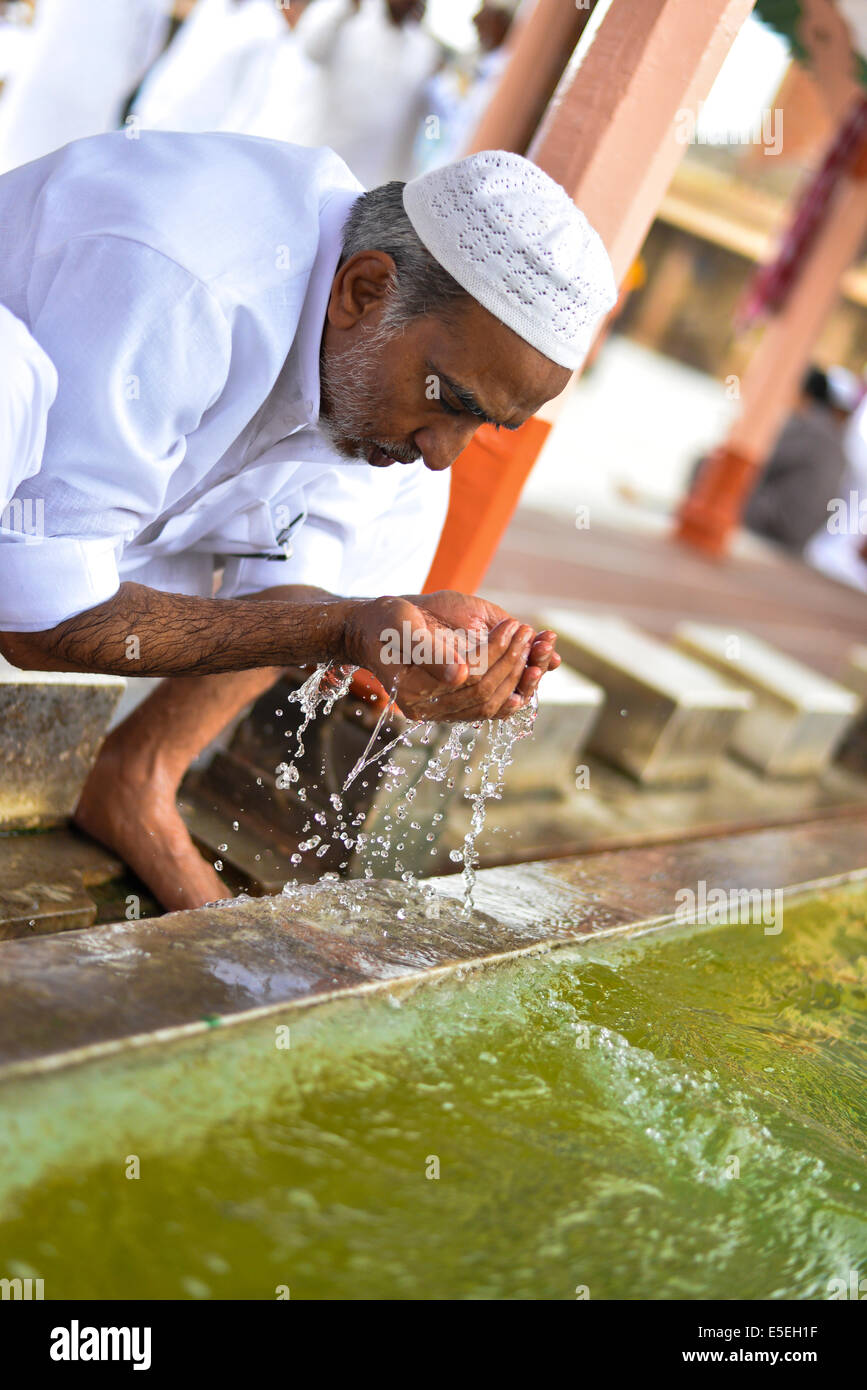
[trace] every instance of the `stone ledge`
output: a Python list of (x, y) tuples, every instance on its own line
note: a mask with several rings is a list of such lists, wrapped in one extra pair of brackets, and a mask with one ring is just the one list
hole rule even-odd
[(461, 880), (451, 877), (429, 881), (432, 899), (392, 881), (323, 884), (299, 888), (293, 896), (242, 900), (164, 916), (0, 945), (0, 1078), (36, 1073), (130, 1048), (163, 1042), (211, 1028), (381, 990), (405, 990), (431, 979), (604, 935), (649, 931), (674, 921), (677, 890), (703, 880), (709, 887), (782, 889), (792, 895), (867, 876), (867, 815), (845, 823), (823, 823), (483, 871), (478, 876), (477, 909), (465, 916), (460, 905)]

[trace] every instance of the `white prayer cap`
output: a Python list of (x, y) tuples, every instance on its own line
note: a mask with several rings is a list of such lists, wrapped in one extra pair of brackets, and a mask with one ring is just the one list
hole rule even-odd
[(485, 151), (432, 170), (406, 184), (403, 195), (404, 207), (417, 234), (432, 255), (472, 297), (519, 336), (557, 364), (574, 370), (582, 363), (601, 320), (618, 299), (612, 266), (602, 241), (562, 187), (529, 160), (508, 151)]

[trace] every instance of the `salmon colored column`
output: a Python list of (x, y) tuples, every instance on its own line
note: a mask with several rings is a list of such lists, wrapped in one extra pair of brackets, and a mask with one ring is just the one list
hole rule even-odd
[(507, 41), (510, 57), (496, 90), (466, 150), (467, 154), (489, 149), (502, 149), (524, 153), (597, 2), (592, 0), (581, 6), (572, 0), (536, 0), (535, 7), (516, 20)]
[(568, 68), (527, 154), (565, 187), (601, 235), (611, 257), (619, 283), (636, 256), (687, 146), (690, 120), (708, 92), (737, 33), (753, 9), (754, 0), (614, 0), (580, 65)]
[[(754, 0), (614, 0), (580, 64), (567, 67), (528, 155), (568, 190), (602, 236), (611, 255), (618, 283), (624, 281), (685, 149), (684, 121), (706, 95), (739, 29), (753, 8)], [(478, 589), (550, 427), (538, 418), (514, 434), (498, 436), (484, 427), (453, 467), (449, 513), (426, 588)], [(507, 93), (508, 100), (492, 106), (472, 142), (472, 149), (508, 146), (527, 102), (533, 100), (527, 56), (544, 47), (545, 26), (555, 25), (558, 43), (582, 9), (570, 0), (540, 0), (519, 34), (512, 63), (495, 101)]]
[(710, 554), (723, 555), (775, 441), (797, 398), (800, 381), (810, 360), (815, 342), (838, 293), (840, 278), (856, 257), (867, 232), (867, 179), (851, 179), (839, 193), (827, 222), (813, 246), (801, 276), (781, 313), (771, 320), (741, 385), (743, 408), (726, 441), (706, 462), (680, 512), (676, 537)]

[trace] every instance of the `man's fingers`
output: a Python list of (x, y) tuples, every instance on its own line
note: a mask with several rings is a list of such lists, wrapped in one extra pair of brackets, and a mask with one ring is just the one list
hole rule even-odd
[(469, 682), (462, 690), (455, 692), (453, 698), (446, 696), (442, 702), (443, 717), (454, 718), (464, 717), (469, 720), (496, 716), (509, 696), (514, 691), (525, 665), (532, 635), (532, 629), (519, 626), (503, 654), (489, 668), (485, 675), (473, 684)]
[(527, 666), (521, 676), (514, 693), (519, 696), (521, 704), (526, 702), (536, 690), (543, 674), (542, 668), (535, 666)]
[(468, 684), (476, 686), (486, 677), (488, 673), (505, 655), (519, 630), (520, 625), (516, 620), (506, 619), (496, 624), (487, 634), (483, 646), (473, 667), (470, 671)]

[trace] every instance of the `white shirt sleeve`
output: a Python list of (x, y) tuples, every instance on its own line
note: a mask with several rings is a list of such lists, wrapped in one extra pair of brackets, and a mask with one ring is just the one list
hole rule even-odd
[(44, 509), (44, 537), (0, 537), (0, 630), (43, 631), (112, 597), (119, 585), (117, 563), (124, 545), (163, 510), (168, 481), (185, 456), (186, 439), (225, 385), (231, 353), (229, 326), (215, 298), (203, 284), (170, 259), (136, 241), (102, 236), (75, 238), (35, 262), (27, 295), (33, 334), (57, 367), (59, 389), (49, 420), (41, 469), (16, 488), (17, 498), (37, 500)]

